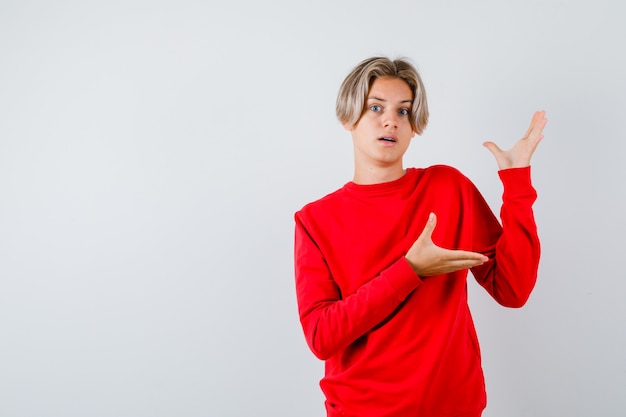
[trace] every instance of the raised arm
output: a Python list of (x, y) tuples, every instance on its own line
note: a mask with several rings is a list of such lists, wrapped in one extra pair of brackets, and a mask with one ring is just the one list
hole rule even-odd
[[(482, 265), (472, 268), (472, 272), (480, 284), (501, 304), (510, 307), (520, 307), (525, 304), (535, 285), (539, 263), (540, 245), (532, 207), (537, 195), (531, 183), (530, 168), (530, 160), (543, 136), (543, 130), (547, 122), (544, 111), (538, 111), (533, 115), (529, 128), (520, 140), (509, 151), (502, 151), (494, 142), (485, 142), (484, 146), (492, 152), (500, 169), (499, 174), (504, 186), (503, 203), (500, 213), (502, 227), (499, 232), (488, 224), (495, 224), (486, 220), (490, 217), (480, 212), (487, 212), (487, 205), (476, 191), (475, 206), (475, 230), (494, 230), (490, 233), (482, 233), (478, 250), (489, 255), (490, 261)], [(489, 244), (489, 235), (498, 236), (494, 246)]]

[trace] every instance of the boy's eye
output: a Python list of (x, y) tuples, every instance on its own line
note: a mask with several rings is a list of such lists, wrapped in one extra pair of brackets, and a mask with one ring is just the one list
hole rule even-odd
[(407, 109), (400, 109), (399, 113), (403, 116), (409, 115), (409, 110)]
[(370, 108), (370, 110), (374, 112), (378, 112), (382, 110), (382, 107), (379, 105), (371, 105)]

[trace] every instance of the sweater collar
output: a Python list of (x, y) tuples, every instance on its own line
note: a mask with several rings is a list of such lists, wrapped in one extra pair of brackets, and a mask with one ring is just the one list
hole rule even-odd
[(417, 170), (413, 168), (407, 168), (405, 174), (398, 179), (392, 181), (380, 183), (362, 185), (364, 184), (357, 184), (351, 181), (345, 184), (344, 188), (349, 192), (364, 195), (374, 196), (392, 194), (405, 188), (409, 184), (416, 174)]

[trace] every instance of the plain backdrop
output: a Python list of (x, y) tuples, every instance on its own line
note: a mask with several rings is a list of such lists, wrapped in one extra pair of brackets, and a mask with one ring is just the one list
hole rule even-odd
[(319, 385), (324, 365), (308, 351), (298, 320), (293, 279), (293, 212), (341, 186), (352, 177), (352, 142), (333, 115), (339, 82), (357, 62), (372, 55), (407, 56), (417, 65), (426, 84), (432, 119), (424, 135), (415, 138), (405, 158), (405, 166), (454, 165), (472, 179), (497, 213), (502, 191), (494, 159), (480, 144), (489, 139), (508, 149), (525, 131), (534, 110), (546, 109), (549, 122), (531, 168), (539, 199), (534, 207), (544, 250), (536, 289), (524, 309), (509, 310), (497, 305), (470, 277), (470, 301), (482, 346), (489, 404), (484, 417), (622, 416), (626, 414), (625, 192), (626, 82), (624, 7), (620, 1), (309, 1), (20, 1), (0, 0), (0, 417), (286, 416), (317, 417), (325, 415)]

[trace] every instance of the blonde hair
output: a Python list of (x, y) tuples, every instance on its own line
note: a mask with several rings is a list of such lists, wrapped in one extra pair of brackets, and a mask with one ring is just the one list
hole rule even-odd
[(407, 59), (400, 58), (393, 60), (386, 57), (373, 57), (364, 60), (353, 68), (341, 84), (336, 103), (336, 115), (341, 123), (353, 126), (357, 124), (365, 110), (366, 102), (370, 89), (375, 79), (379, 77), (391, 77), (400, 79), (406, 82), (412, 91), (413, 98), (410, 121), (413, 130), (417, 135), (421, 134), (426, 127), (429, 115), (425, 89), (418, 71)]

